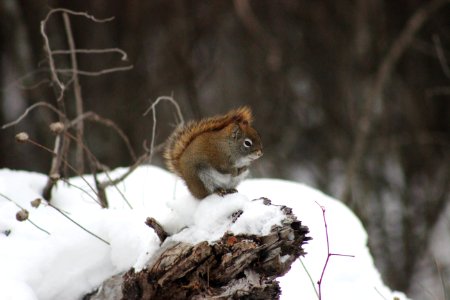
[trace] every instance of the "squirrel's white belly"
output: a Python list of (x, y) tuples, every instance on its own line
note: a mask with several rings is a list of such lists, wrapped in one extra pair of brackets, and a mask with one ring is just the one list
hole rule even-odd
[(224, 174), (219, 172), (213, 168), (201, 169), (198, 174), (200, 179), (203, 183), (205, 187), (210, 193), (214, 192), (217, 188), (229, 189), (233, 189), (244, 179), (248, 176), (250, 170), (246, 170), (240, 174), (236, 176), (232, 176), (231, 174)]

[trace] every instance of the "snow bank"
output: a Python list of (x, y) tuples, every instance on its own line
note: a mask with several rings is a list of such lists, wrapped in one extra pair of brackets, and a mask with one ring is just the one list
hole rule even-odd
[[(192, 198), (182, 183), (169, 173), (156, 167), (141, 167), (116, 188), (109, 188), (107, 192), (110, 203), (110, 209), (101, 209), (87, 183), (80, 178), (70, 179), (71, 185), (59, 183), (53, 194), (52, 204), (94, 234), (106, 241), (109, 245), (87, 233), (50, 206), (31, 207), (30, 202), (39, 197), (46, 180), (45, 176), (31, 172), (0, 170), (0, 299), (77, 299), (96, 288), (104, 279), (133, 267), (140, 268), (158, 248), (159, 241), (155, 233), (144, 224), (146, 217), (155, 217), (172, 235), (170, 239), (194, 243), (204, 240), (213, 241), (221, 237), (226, 230), (236, 233), (267, 234), (273, 224), (279, 224), (282, 218), (281, 212), (277, 209), (263, 205), (261, 201), (250, 201), (263, 196), (271, 199), (273, 203), (292, 207), (299, 220), (309, 227), (313, 238), (305, 248), (308, 253), (302, 260), (308, 272), (304, 270), (300, 262), (296, 262), (289, 273), (281, 279), (282, 299), (297, 299), (300, 293), (305, 300), (318, 298), (308, 273), (316, 283), (320, 276), (327, 253), (322, 211), (317, 203), (325, 207), (332, 253), (354, 255), (355, 258), (332, 256), (326, 271), (322, 287), (323, 299), (392, 299), (394, 295), (405, 298), (392, 292), (384, 286), (366, 246), (367, 236), (358, 219), (342, 203), (306, 186), (281, 180), (247, 180), (239, 188), (240, 193), (221, 197), (213, 195), (201, 201)], [(29, 222), (16, 222), (17, 204), (28, 210), (31, 222), (48, 231), (50, 235), (36, 228)], [(231, 223), (228, 217), (238, 210), (244, 211), (235, 223)], [(118, 169), (108, 174), (114, 178), (123, 173), (125, 169)], [(86, 176), (87, 181), (92, 185), (92, 178)], [(133, 208), (129, 208), (124, 196)]]

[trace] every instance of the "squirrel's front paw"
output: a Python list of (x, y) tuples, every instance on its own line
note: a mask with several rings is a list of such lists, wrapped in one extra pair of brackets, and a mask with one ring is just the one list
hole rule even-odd
[(223, 197), (228, 194), (236, 193), (239, 192), (235, 189), (234, 188), (232, 189), (217, 188), (215, 191), (215, 193), (222, 197)]

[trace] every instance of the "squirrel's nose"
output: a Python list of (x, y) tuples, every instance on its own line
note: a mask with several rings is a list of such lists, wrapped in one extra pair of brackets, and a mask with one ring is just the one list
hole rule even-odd
[(255, 154), (258, 158), (262, 156), (263, 154), (262, 150), (257, 150), (255, 153)]

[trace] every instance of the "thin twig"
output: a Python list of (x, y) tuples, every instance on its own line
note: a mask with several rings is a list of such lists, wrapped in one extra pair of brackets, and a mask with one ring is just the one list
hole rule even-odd
[[(83, 149), (88, 155), (88, 156), (97, 169), (101, 170), (109, 180), (109, 181), (113, 181), (109, 174), (108, 170), (101, 164), (95, 156), (90, 150), (83, 142), (82, 145)], [(93, 174), (98, 192), (101, 198), (100, 200), (103, 204), (103, 202), (107, 205), (108, 203), (105, 191), (105, 188), (102, 183), (97, 180), (96, 173), (94, 169), (94, 174)], [(113, 185), (126, 203), (129, 207), (130, 209), (134, 209), (133, 208), (126, 197), (125, 196), (120, 190), (115, 183), (114, 185)], [(70, 138), (73, 140), (76, 140), (76, 137), (72, 135), (68, 132), (64, 133)]]
[[(130, 204), (128, 200), (122, 192), (118, 187), (117, 184), (113, 184), (113, 186), (122, 198), (126, 203), (130, 209), (133, 209), (132, 205)], [(104, 173), (107, 178), (108, 176), (108, 180), (111, 182), (113, 181), (109, 173), (110, 172), (105, 171)]]
[(179, 119), (180, 124), (185, 124), (184, 119), (180, 109), (179, 105), (176, 100), (174, 100), (173, 96), (161, 96), (157, 98), (157, 100), (143, 113), (143, 117), (147, 115), (149, 111), (153, 110), (158, 103), (162, 101), (168, 101), (174, 105), (176, 109), (177, 115)]
[(319, 298), (319, 294), (317, 290), (314, 282), (310, 273), (307, 269), (301, 258), (299, 258), (299, 260), (304, 270), (308, 276), (309, 279), (315, 292), (317, 297)]
[(102, 75), (115, 72), (123, 71), (127, 71), (133, 68), (133, 64), (128, 66), (118, 67), (104, 69), (97, 71), (88, 71), (72, 69), (55, 69), (55, 72), (64, 74), (65, 73), (76, 74), (86, 76), (91, 76), (93, 77)]
[(86, 195), (92, 199), (95, 203), (100, 204), (98, 200), (94, 197), (87, 191), (81, 187), (75, 185), (68, 180), (62, 177), (59, 179), (61, 180), (69, 186), (79, 190), (86, 194)]
[(48, 205), (53, 208), (77, 226), (86, 232), (91, 235), (108, 245), (110, 245), (110, 243), (105, 240), (89, 230), (82, 226), (58, 208), (54, 206), (51, 204)]
[(388, 300), (375, 286), (374, 289), (383, 300)]
[(83, 49), (77, 48), (79, 49), (67, 50), (53, 50), (52, 53), (54, 55), (73, 54), (71, 53), (84, 54), (98, 54), (113, 53), (117, 53), (121, 55), (121, 60), (123, 61), (127, 61), (128, 57), (126, 52), (119, 48), (113, 48), (93, 49)]
[(145, 116), (149, 113), (148, 112), (152, 111), (153, 122), (152, 131), (152, 137), (150, 145), (150, 148), (149, 161), (151, 161), (154, 151), (154, 142), (156, 134), (156, 126), (157, 122), (156, 113), (156, 105), (157, 105), (162, 101), (168, 101), (173, 105), (175, 106), (178, 116), (179, 119), (181, 124), (184, 124), (184, 119), (181, 112), (180, 108), (178, 104), (173, 98), (172, 96), (161, 96), (157, 98), (157, 99), (144, 113), (143, 115)]
[(55, 8), (57, 9), (53, 9), (49, 12), (44, 20), (44, 22), (47, 22), (51, 15), (58, 12), (64, 12), (68, 14), (79, 16), (83, 16), (86, 18), (98, 23), (105, 23), (114, 20), (114, 17), (105, 18), (103, 19), (99, 19), (85, 12), (77, 12), (69, 9), (61, 8)]
[(113, 180), (105, 181), (107, 182), (100, 183), (101, 187), (104, 189), (109, 186), (114, 185), (116, 185), (125, 179), (139, 166), (144, 162), (146, 161), (148, 157), (148, 153), (145, 153), (139, 157), (132, 166), (130, 166), (126, 172), (117, 178)]
[(443, 49), (441, 41), (438, 35), (433, 35), (433, 41), (435, 46), (436, 52), (438, 58), (442, 69), (447, 78), (450, 79), (450, 70), (448, 62)]
[(79, 122), (86, 119), (92, 121), (97, 122), (113, 129), (114, 129), (124, 142), (130, 154), (130, 155), (135, 162), (136, 158), (136, 155), (127, 136), (126, 135), (112, 120), (102, 117), (95, 113), (91, 111), (87, 111), (89, 112), (86, 112), (81, 115), (79, 115), (69, 123), (69, 127), (72, 127)]
[[(64, 159), (62, 157), (62, 162), (72, 171), (76, 173), (88, 186), (94, 193), (95, 194), (98, 196), (97, 192), (91, 185), (83, 176), (83, 175), (78, 173), (76, 169), (68, 162)], [(50, 153), (54, 156), (58, 155), (51, 149), (42, 145), (35, 141), (29, 138), (27, 141), (28, 142)], [(97, 200), (96, 202), (100, 204)]]
[[(77, 137), (75, 159), (75, 165), (79, 173), (84, 174), (84, 158), (83, 149), (81, 145), (84, 137), (84, 123), (82, 120), (75, 125)], [(65, 30), (70, 51), (71, 65), (74, 70), (78, 70), (78, 64), (75, 51), (74, 53), (75, 48), (76, 49), (74, 40), (69, 16), (66, 11), (62, 13), (63, 17)], [(75, 101), (76, 115), (79, 116), (83, 114), (83, 102), (81, 88), (79, 81), (78, 75), (75, 71), (72, 75), (74, 86), (73, 85), (74, 91)]]
[(47, 15), (45, 19), (40, 23), (40, 31), (42, 36), (44, 40), (44, 48), (47, 53), (52, 81), (58, 85), (59, 89), (63, 91), (65, 88), (64, 84), (62, 83), (58, 77), (57, 72), (54, 70), (56, 69), (54, 60), (52, 54), (51, 55), (52, 52), (49, 39), (46, 33), (46, 25), (51, 15), (58, 11), (61, 11), (58, 9), (52, 9)]
[(316, 201), (316, 204), (320, 207), (322, 211), (323, 219), (325, 230), (327, 249), (327, 257), (324, 265), (322, 271), (320, 278), (317, 283), (318, 287), (319, 300), (323, 299), (322, 298), (322, 291), (321, 289), (325, 272), (329, 261), (332, 255), (333, 256), (351, 257), (355, 257), (354, 255), (340, 254), (330, 252), (330, 247), (328, 231), (328, 227), (325, 214), (325, 207), (321, 205)]
[[(27, 220), (28, 221), (34, 226), (38, 229), (48, 234), (49, 235), (51, 235), (48, 231), (39, 226), (35, 223), (28, 217)], [(7, 196), (1, 193), (0, 192), (0, 196), (16, 205), (18, 207), (23, 210), (24, 208), (20, 205), (11, 199)]]
[(2, 126), (2, 129), (5, 129), (12, 126), (16, 125), (22, 121), (32, 110), (38, 107), (43, 106), (48, 108), (60, 116), (64, 116), (64, 113), (62, 112), (54, 106), (46, 102), (40, 101), (42, 102), (38, 102), (30, 106), (26, 109), (24, 113), (15, 120)]
[[(45, 19), (40, 22), (40, 30), (44, 43), (44, 49), (47, 54), (50, 70), (51, 78), (53, 83), (58, 109), (64, 114), (59, 116), (61, 124), (67, 125), (67, 117), (65, 108), (64, 97), (66, 87), (60, 79), (58, 75), (53, 57), (49, 38), (46, 32), (46, 26), (49, 19), (54, 13), (64, 11), (65, 9), (51, 9)], [(57, 154), (52, 158), (50, 170), (49, 174), (50, 174), (43, 192), (44, 199), (51, 200), (51, 192), (55, 182), (50, 178), (51, 174), (58, 173), (60, 172), (61, 165), (63, 157), (67, 152), (69, 147), (69, 142), (62, 136), (58, 134), (55, 140), (54, 150), (52, 152)]]
[(49, 84), (52, 82), (48, 79), (43, 79), (32, 85), (26, 85), (18, 83), (17, 82), (17, 86), (19, 89), (26, 90), (31, 90), (35, 89), (44, 84)]

